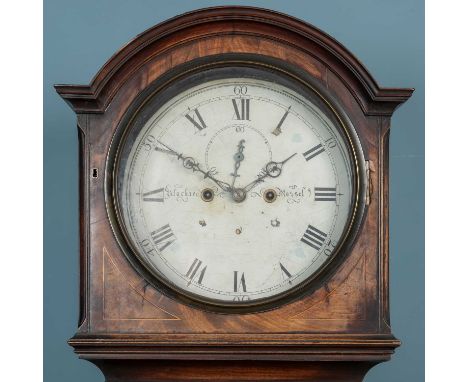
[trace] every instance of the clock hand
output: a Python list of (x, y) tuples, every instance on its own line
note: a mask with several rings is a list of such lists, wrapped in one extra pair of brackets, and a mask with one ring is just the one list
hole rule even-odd
[(231, 186), (231, 189), (234, 189), (234, 185), (237, 177), (239, 176), (237, 173), (241, 163), (244, 159), (244, 155), (243, 153), (245, 140), (243, 138), (241, 141), (240, 139), (238, 146), (238, 150), (234, 156), (235, 163), (234, 166), (234, 172), (230, 175), (234, 177), (233, 178)]
[(179, 153), (165, 144), (158, 140), (157, 141), (163, 148), (156, 146), (155, 150), (165, 153), (177, 156), (177, 160), (182, 160), (182, 164), (185, 168), (190, 169), (194, 172), (199, 172), (203, 174), (205, 178), (209, 178), (215, 183), (223, 190), (227, 192), (231, 192), (231, 186), (227, 183), (219, 180), (214, 177), (209, 171), (205, 171), (201, 169), (199, 163), (195, 159), (191, 157), (185, 156), (181, 153)]
[(258, 183), (262, 182), (267, 177), (275, 178), (281, 175), (283, 165), (288, 161), (294, 157), (298, 153), (294, 153), (283, 161), (279, 162), (272, 161), (266, 164), (262, 170), (260, 175), (255, 180), (248, 184), (242, 189), (247, 192), (254, 188)]

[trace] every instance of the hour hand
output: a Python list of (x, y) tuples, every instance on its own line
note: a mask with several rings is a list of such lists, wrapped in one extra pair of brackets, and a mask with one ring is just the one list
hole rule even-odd
[(284, 160), (280, 162), (271, 161), (265, 165), (260, 174), (256, 179), (244, 187), (245, 192), (249, 191), (257, 185), (258, 183), (263, 182), (264, 179), (268, 177), (275, 178), (280, 176), (282, 172), (282, 168), (285, 163), (294, 157), (298, 153), (294, 153)]

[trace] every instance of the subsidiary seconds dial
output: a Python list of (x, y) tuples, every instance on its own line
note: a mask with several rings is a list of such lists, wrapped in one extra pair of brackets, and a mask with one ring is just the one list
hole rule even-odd
[(194, 300), (208, 304), (242, 306), (277, 299), (307, 284), (331, 262), (349, 230), (356, 202), (356, 167), (350, 143), (333, 111), (295, 87), (276, 79), (270, 74), (252, 75), (246, 67), (244, 76), (241, 69), (234, 75), (224, 75), (211, 78), (209, 73), (170, 89), (165, 95), (148, 102), (130, 127), (117, 162), (117, 202), (120, 221), (132, 252), (145, 271), (167, 287)]

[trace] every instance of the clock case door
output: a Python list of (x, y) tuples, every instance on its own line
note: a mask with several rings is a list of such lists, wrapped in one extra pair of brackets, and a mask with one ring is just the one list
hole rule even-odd
[[(359, 228), (365, 209), (367, 182), (365, 174), (365, 162), (356, 132), (340, 105), (333, 101), (332, 97), (322, 98), (328, 93), (324, 88), (305, 72), (286, 64), (282, 61), (259, 55), (238, 53), (217, 55), (194, 60), (179, 66), (151, 84), (137, 97), (121, 120), (113, 138), (107, 161), (106, 201), (109, 217), (115, 235), (124, 254), (138, 273), (157, 289), (172, 297), (192, 306), (207, 310), (228, 314), (267, 311), (295, 300), (323, 285), (339, 266), (349, 252)], [(124, 189), (124, 170), (136, 137), (147, 122), (165, 103), (182, 92), (211, 80), (241, 78), (262, 80), (281, 85), (301, 95), (319, 108), (338, 129), (337, 133), (341, 135), (352, 163), (353, 189), (352, 206), (346, 229), (341, 240), (337, 242), (331, 255), (312, 277), (297, 285), (284, 293), (258, 301), (247, 301), (228, 304), (221, 301), (211, 301), (172, 286), (148, 266), (138, 255), (138, 248), (132, 244), (122, 218), (122, 208)]]
[[(77, 114), (80, 148), (80, 311), (78, 331), (69, 342), (80, 356), (97, 364), (110, 380), (130, 380), (140, 381), (193, 379), (244, 380), (361, 380), (368, 369), (377, 363), (388, 360), (399, 343), (391, 333), (388, 294), (388, 147), (391, 115), (398, 106), (410, 97), (413, 89), (381, 89), (359, 61), (339, 43), (318, 29), (286, 15), (250, 7), (219, 7), (192, 12), (167, 21), (144, 32), (114, 55), (97, 74), (90, 85), (56, 85), (56, 90)], [(157, 91), (157, 85), (186, 71), (189, 66), (198, 71), (201, 64), (215, 62), (228, 66), (236, 62), (255, 66), (273, 62), (276, 70), (284, 70), (286, 75), (298, 75), (324, 94), (340, 111), (354, 127), (362, 148), (365, 187), (362, 220), (354, 239), (318, 284), (276, 308), (258, 312), (221, 313), (202, 309), (162, 290), (134, 266), (122, 249), (109, 206), (108, 190), (112, 178), (109, 165), (112, 154), (112, 140), (130, 108), (149, 92)]]

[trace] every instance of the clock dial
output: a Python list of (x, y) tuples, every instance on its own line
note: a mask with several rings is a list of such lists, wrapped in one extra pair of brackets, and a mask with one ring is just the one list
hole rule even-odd
[(182, 293), (199, 300), (222, 305), (239, 305), (265, 301), (286, 294), (317, 275), (331, 260), (348, 230), (355, 203), (355, 179), (354, 162), (341, 128), (322, 107), (292, 88), (271, 80), (238, 76), (210, 80), (196, 84), (178, 92), (144, 118), (139, 128), (127, 141), (128, 150), (119, 168), (121, 182), (118, 188), (119, 211), (126, 235), (139, 261), (158, 279)]

